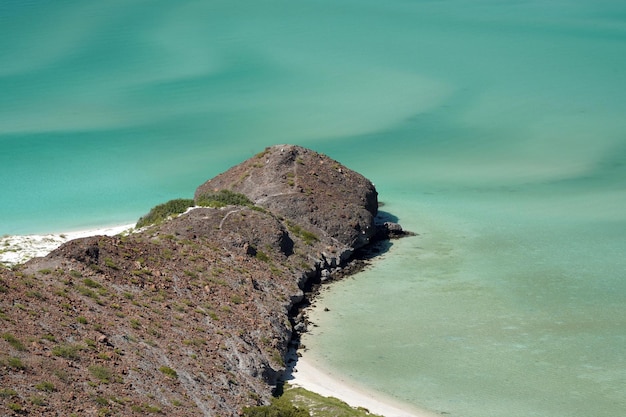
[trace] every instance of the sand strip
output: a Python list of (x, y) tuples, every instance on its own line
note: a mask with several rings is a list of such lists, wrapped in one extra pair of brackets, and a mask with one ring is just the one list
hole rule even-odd
[(437, 417), (438, 414), (411, 408), (402, 404), (396, 403), (391, 400), (380, 395), (354, 386), (348, 382), (330, 375), (322, 370), (317, 368), (309, 361), (305, 357), (300, 357), (291, 375), (291, 379), (286, 380), (291, 386), (298, 386), (326, 397), (334, 397), (339, 399), (354, 407), (361, 407), (369, 410), (369, 412), (387, 417)]
[(100, 235), (104, 235), (113, 236), (133, 229), (135, 224), (127, 224), (125, 225), (105, 227), (97, 229), (38, 235), (21, 235), (5, 236), (0, 238), (0, 263), (9, 266), (25, 262), (32, 258), (46, 255), (66, 242), (74, 239)]

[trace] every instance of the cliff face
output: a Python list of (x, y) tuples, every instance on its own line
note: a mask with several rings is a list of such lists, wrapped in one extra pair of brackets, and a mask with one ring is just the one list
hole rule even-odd
[(368, 180), (327, 157), (307, 149), (288, 145), (272, 147), (200, 186), (195, 197), (224, 188), (247, 195), (256, 206), (229, 206), (221, 208), (196, 208), (180, 216), (128, 236), (105, 237), (99, 236), (71, 241), (44, 258), (36, 258), (13, 270), (0, 270), (0, 415), (26, 411), (32, 415), (135, 415), (160, 412), (170, 415), (236, 416), (243, 406), (265, 403), (285, 367), (284, 358), (293, 333), (290, 309), (303, 298), (302, 289), (307, 281), (328, 275), (342, 267), (354, 250), (367, 244), (377, 234), (374, 219), (377, 209), (376, 190)]

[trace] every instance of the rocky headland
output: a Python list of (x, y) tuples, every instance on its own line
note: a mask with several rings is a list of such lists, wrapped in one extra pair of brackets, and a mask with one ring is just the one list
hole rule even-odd
[(354, 269), (372, 243), (405, 234), (399, 225), (380, 220), (376, 188), (369, 180), (328, 157), (308, 149), (291, 145), (273, 146), (201, 185), (195, 192), (195, 203), (225, 190), (245, 197), (245, 203), (191, 208), (184, 213), (127, 235), (89, 237), (70, 241), (43, 258), (36, 258), (10, 269), (0, 269), (0, 415), (142, 415), (153, 413), (182, 416), (236, 416), (246, 406), (266, 404), (285, 371), (288, 349), (298, 341), (298, 333), (306, 329), (305, 319), (297, 308), (307, 302), (312, 287)]

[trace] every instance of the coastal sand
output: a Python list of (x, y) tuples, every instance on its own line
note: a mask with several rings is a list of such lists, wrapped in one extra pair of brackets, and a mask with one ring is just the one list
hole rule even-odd
[(292, 373), (291, 378), (286, 381), (291, 385), (300, 387), (327, 397), (334, 397), (339, 399), (354, 407), (361, 407), (369, 410), (369, 412), (387, 417), (435, 417), (439, 415), (430, 412), (409, 408), (400, 404), (396, 404), (391, 400), (374, 393), (359, 388), (337, 377), (331, 375), (318, 368), (310, 361), (304, 357), (300, 357)]
[(17, 235), (0, 237), (0, 263), (4, 264), (9, 266), (25, 262), (31, 258), (45, 256), (52, 251), (68, 241), (75, 239), (99, 235), (104, 235), (113, 236), (133, 229), (135, 224), (128, 224), (126, 225), (114, 226), (97, 229), (86, 230), (55, 234), (33, 235)]

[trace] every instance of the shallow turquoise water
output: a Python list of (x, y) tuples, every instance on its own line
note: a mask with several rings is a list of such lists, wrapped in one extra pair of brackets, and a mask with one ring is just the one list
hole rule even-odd
[(156, 204), (171, 198), (190, 196), (198, 184), (274, 143), (297, 143), (324, 152), (374, 180), (388, 211), (421, 236), (401, 241), (371, 270), (339, 285), (324, 299), (332, 312), (320, 315), (318, 334), (307, 343), (313, 354), (361, 382), (415, 405), (464, 417), (513, 416), (616, 416), (626, 408), (625, 342), (626, 292), (626, 164), (626, 5), (617, 1), (349, 1), (112, 1), (102, 2), (6, 0), (0, 6), (0, 234), (40, 233), (132, 222)]

